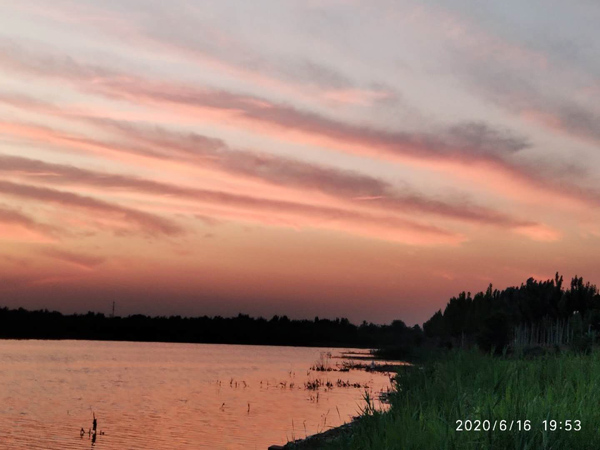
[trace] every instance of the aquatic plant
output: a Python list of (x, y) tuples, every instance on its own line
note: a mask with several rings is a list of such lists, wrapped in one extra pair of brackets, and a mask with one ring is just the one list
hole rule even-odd
[[(600, 417), (600, 349), (588, 355), (575, 352), (549, 353), (534, 359), (519, 358), (507, 356), (499, 357), (474, 351), (453, 351), (438, 360), (421, 367), (408, 366), (399, 371), (396, 387), (389, 397), (391, 408), (386, 412), (376, 410), (369, 394), (365, 393), (365, 405), (361, 409), (362, 416), (356, 425), (327, 449), (341, 448), (363, 450), (388, 449), (416, 450), (425, 449), (460, 449), (467, 448), (484, 450), (537, 449), (600, 449), (600, 435), (597, 431)], [(507, 421), (505, 432), (498, 428), (476, 431), (456, 431), (459, 421)], [(567, 420), (579, 420), (582, 428), (578, 431), (566, 431), (564, 425)], [(550, 430), (550, 420), (562, 421), (563, 429)], [(529, 432), (523, 428), (525, 420), (531, 421)], [(507, 423), (514, 425), (510, 431)]]

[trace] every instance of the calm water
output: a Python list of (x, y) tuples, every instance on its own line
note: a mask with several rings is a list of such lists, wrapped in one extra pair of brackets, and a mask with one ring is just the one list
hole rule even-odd
[[(325, 351), (338, 356), (342, 350), (287, 347), (76, 341), (0, 341), (0, 449), (95, 449), (102, 450), (153, 449), (266, 449), (271, 444), (283, 444), (293, 438), (300, 438), (348, 421), (363, 407), (364, 388), (335, 387), (338, 379), (366, 384), (374, 395), (390, 386), (387, 375), (352, 370), (348, 372), (314, 372), (309, 370)], [(92, 423), (92, 410), (98, 418), (98, 437), (93, 444), (87, 433), (81, 439), (80, 428), (88, 430)], [(317, 379), (334, 382), (332, 389), (306, 390), (305, 383)], [(332, 365), (342, 361), (332, 358)]]

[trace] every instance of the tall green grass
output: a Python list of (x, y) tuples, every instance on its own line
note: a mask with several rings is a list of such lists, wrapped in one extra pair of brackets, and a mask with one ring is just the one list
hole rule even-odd
[[(350, 435), (346, 435), (327, 448), (336, 449), (412, 450), (418, 449), (600, 449), (600, 350), (587, 355), (568, 353), (548, 355), (531, 360), (488, 356), (475, 351), (456, 351), (424, 366), (407, 368), (399, 373), (397, 391), (391, 396), (391, 410), (385, 414), (368, 409)], [(531, 431), (518, 431), (515, 421), (512, 431), (456, 431), (456, 420), (501, 421), (531, 420)], [(544, 431), (543, 420), (572, 421), (581, 420), (581, 431)]]

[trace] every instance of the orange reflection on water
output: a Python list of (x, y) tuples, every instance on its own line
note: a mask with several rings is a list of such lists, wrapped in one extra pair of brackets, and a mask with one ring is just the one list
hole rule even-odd
[[(364, 405), (364, 385), (372, 396), (390, 386), (388, 375), (354, 370), (347, 372), (319, 372), (310, 370), (327, 351), (338, 355), (342, 350), (288, 347), (81, 341), (0, 341), (0, 447), (14, 449), (134, 449), (264, 449), (273, 444), (282, 444), (350, 421)], [(98, 434), (94, 443), (88, 431), (92, 426), (92, 413), (98, 418)], [(307, 389), (306, 382), (322, 382), (318, 390)], [(331, 359), (326, 362), (333, 367), (342, 360)], [(342, 387), (346, 381), (363, 387)], [(86, 432), (80, 437), (81, 427)]]

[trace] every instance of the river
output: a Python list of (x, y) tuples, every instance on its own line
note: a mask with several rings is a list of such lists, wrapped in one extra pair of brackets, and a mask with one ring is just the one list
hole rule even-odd
[[(319, 362), (336, 369), (344, 360), (337, 357), (351, 349), (163, 343), (73, 341), (0, 340), (0, 448), (15, 450), (61, 450), (94, 448), (99, 450), (244, 449), (266, 450), (272, 444), (282, 444), (350, 421), (364, 405), (365, 389), (373, 397), (390, 386), (388, 375), (357, 370), (323, 372), (310, 369)], [(94, 413), (98, 422), (95, 440), (89, 433)], [(316, 379), (323, 384), (316, 389), (307, 388), (307, 383), (315, 385)], [(362, 387), (347, 387), (337, 381), (360, 384)]]

